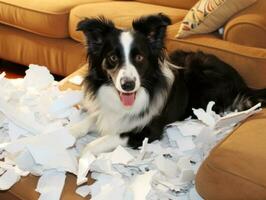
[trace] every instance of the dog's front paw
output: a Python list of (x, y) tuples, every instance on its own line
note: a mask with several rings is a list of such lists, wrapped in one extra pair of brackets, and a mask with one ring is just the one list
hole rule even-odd
[(76, 138), (79, 138), (87, 134), (87, 131), (82, 130), (79, 126), (74, 125), (69, 127), (68, 126), (69, 133)]

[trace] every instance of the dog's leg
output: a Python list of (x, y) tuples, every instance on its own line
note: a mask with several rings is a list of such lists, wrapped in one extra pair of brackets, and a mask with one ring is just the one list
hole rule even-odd
[(120, 135), (108, 135), (98, 138), (87, 145), (84, 149), (82, 154), (87, 153), (85, 152), (90, 151), (92, 154), (97, 155), (101, 153), (111, 151), (120, 145), (122, 146), (126, 146), (127, 144), (128, 138), (126, 137), (120, 137)]
[(95, 121), (90, 117), (92, 116), (86, 116), (83, 120), (69, 127), (70, 134), (74, 136), (75, 138), (79, 138), (86, 135), (89, 132), (95, 131), (96, 130)]

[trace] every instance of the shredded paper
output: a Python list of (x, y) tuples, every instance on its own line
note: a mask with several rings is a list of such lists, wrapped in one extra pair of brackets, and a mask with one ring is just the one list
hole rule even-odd
[[(111, 198), (118, 200), (165, 200), (169, 199), (176, 200), (201, 200), (194, 187), (194, 178), (199, 167), (210, 151), (218, 142), (231, 132), (233, 128), (246, 118), (261, 110), (259, 104), (243, 112), (235, 112), (220, 116), (211, 110), (215, 102), (210, 102), (206, 109), (192, 109), (197, 119), (188, 119), (170, 124), (166, 127), (163, 140), (149, 143), (147, 138), (143, 141), (143, 145), (137, 150), (119, 146), (111, 152), (100, 153), (97, 157), (90, 152), (83, 153), (81, 158), (80, 153), (87, 143), (101, 136), (96, 133), (91, 133), (84, 137), (77, 140), (69, 134), (69, 127), (83, 119), (84, 115), (83, 111), (77, 106), (82, 100), (83, 95), (81, 91), (74, 91), (70, 90), (62, 91), (58, 90), (58, 83), (44, 66), (30, 65), (24, 79), (7, 79), (4, 72), (0, 76), (0, 190), (8, 190), (19, 181), (21, 177), (30, 174), (40, 177), (36, 190), (40, 195), (39, 200), (59, 200), (63, 189), (67, 172), (77, 175), (77, 184), (76, 193), (85, 198), (90, 198), (94, 200), (107, 200)], [(79, 85), (83, 82), (82, 77), (78, 76), (71, 79), (71, 83)], [(91, 186), (87, 184), (89, 171), (92, 178), (96, 180)]]

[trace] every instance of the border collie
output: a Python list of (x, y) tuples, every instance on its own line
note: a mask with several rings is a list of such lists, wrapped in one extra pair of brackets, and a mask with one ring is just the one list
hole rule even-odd
[(115, 27), (113, 22), (103, 17), (95, 18), (87, 18), (79, 22), (77, 29), (85, 34), (88, 55), (89, 71), (85, 81), (85, 91), (84, 104), (89, 113), (87, 117), (79, 123), (69, 129), (75, 137), (80, 137), (94, 130), (103, 136), (88, 144), (84, 151), (88, 150), (95, 154), (111, 150), (120, 145), (126, 145), (136, 148), (141, 146), (144, 138), (148, 138), (150, 142), (161, 138), (166, 125), (173, 122), (184, 119), (192, 114), (192, 108), (205, 108), (209, 101), (215, 101), (214, 110), (219, 113), (236, 110), (240, 111), (248, 108), (261, 101), (265, 107), (266, 99), (266, 89), (256, 90), (249, 89), (238, 73), (230, 66), (212, 55), (208, 55), (201, 52), (196, 53), (179, 51), (174, 52), (168, 57), (166, 53), (164, 43), (167, 26), (172, 23), (169, 18), (162, 14), (141, 17), (132, 23), (132, 29), (124, 30)]

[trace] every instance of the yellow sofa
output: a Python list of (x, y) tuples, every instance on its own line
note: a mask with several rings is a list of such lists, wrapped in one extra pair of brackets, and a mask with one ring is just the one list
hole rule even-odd
[[(177, 48), (188, 51), (195, 51), (199, 50), (214, 54), (236, 68), (250, 87), (259, 88), (266, 88), (266, 0), (258, 0), (257, 3), (234, 16), (225, 25), (225, 31), (223, 35), (211, 34), (197, 35), (184, 39), (176, 39), (175, 35), (182, 19), (197, 0), (148, 0), (126, 1), (91, 0), (68, 0), (60, 1), (46, 0), (42, 2), (34, 0), (0, 0), (0, 58), (26, 65), (33, 63), (48, 66), (52, 72), (61, 75), (68, 75), (79, 68), (86, 60), (85, 52), (82, 43), (82, 35), (75, 31), (77, 22), (84, 17), (91, 17), (99, 15), (103, 15), (111, 19), (120, 27), (129, 27), (133, 19), (141, 15), (162, 12), (170, 16), (174, 25), (169, 26), (166, 42), (167, 50), (172, 51)], [(251, 200), (255, 199), (262, 200), (266, 199), (266, 109), (261, 113), (249, 119), (222, 142), (215, 147), (201, 167), (196, 178), (196, 186), (199, 193), (204, 199), (223, 200), (238, 200), (246, 199)], [(38, 195), (34, 190), (38, 179), (33, 176), (24, 178), (8, 191), (0, 193), (0, 200), (38, 200)], [(75, 179), (72, 175), (68, 175), (61, 200), (77, 200), (84, 199), (75, 194)], [(63, 89), (75, 87), (63, 79)], [(85, 74), (86, 66), (78, 70), (74, 74)]]
[(26, 65), (33, 63), (48, 66), (51, 71), (56, 74), (66, 76), (73, 72), (86, 62), (86, 56), (83, 45), (81, 33), (76, 32), (76, 25), (79, 20), (85, 17), (91, 17), (99, 15), (104, 15), (113, 20), (119, 27), (129, 27), (133, 19), (141, 15), (162, 12), (170, 16), (173, 23), (168, 29), (168, 34), (166, 42), (169, 51), (179, 48), (184, 50), (193, 51), (200, 50), (217, 55), (217, 56), (235, 67), (245, 79), (249, 86), (257, 88), (266, 87), (266, 82), (264, 74), (266, 74), (266, 42), (265, 38), (266, 30), (266, 16), (265, 12), (266, 4), (265, 0), (260, 0), (252, 6), (242, 11), (233, 17), (225, 26), (225, 31), (223, 37), (216, 34), (208, 34), (192, 36), (186, 39), (176, 39), (175, 36), (181, 21), (186, 14), (189, 8), (193, 6), (197, 0), (171, 0), (167, 1), (161, 0), (114, 1), (108, 0), (63, 0), (65, 1), (43, 0), (42, 2), (33, 0), (0, 0), (0, 59), (8, 60)]

